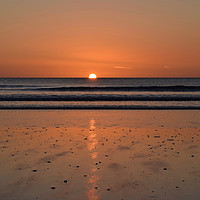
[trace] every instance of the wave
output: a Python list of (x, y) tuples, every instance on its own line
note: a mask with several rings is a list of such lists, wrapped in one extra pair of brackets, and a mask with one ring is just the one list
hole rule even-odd
[(0, 86), (0, 90), (2, 88), (9, 88), (7, 89), (12, 88), (16, 88), (16, 89), (20, 88), (18, 89), (23, 88), (34, 88), (43, 87), (40, 85), (26, 85), (20, 84), (22, 85), (18, 84), (20, 85), (15, 84), (17, 85), (13, 84), (12, 86), (12, 84), (4, 85), (1, 84)]
[(0, 101), (200, 101), (200, 95), (188, 94), (180, 94), (182, 95), (175, 94), (169, 95), (163, 94), (163, 95), (143, 94), (128, 95), (116, 94), (93, 94), (73, 95), (53, 95), (47, 94), (49, 95), (41, 94), (12, 94), (10, 95), (0, 95)]
[(98, 87), (94, 86), (86, 87), (88, 86), (76, 87), (44, 87), (33, 85), (0, 85), (0, 89), (9, 89), (13, 90), (32, 91), (53, 91), (57, 92), (61, 91), (70, 91), (74, 92), (79, 91), (122, 91), (160, 91), (158, 92), (164, 91), (187, 92), (200, 91), (200, 86), (186, 86), (182, 85), (168, 86), (110, 86)]
[(200, 106), (153, 106), (135, 105), (81, 105), (83, 106), (77, 105), (79, 106), (73, 105), (58, 106), (50, 105), (52, 106), (38, 105), (31, 105), (33, 106), (21, 105), (17, 106), (11, 105), (4, 105), (6, 106), (1, 105), (0, 108), (0, 110), (10, 110), (8, 109), (17, 110), (21, 109), (24, 110), (78, 110), (76, 109), (81, 110), (200, 110)]

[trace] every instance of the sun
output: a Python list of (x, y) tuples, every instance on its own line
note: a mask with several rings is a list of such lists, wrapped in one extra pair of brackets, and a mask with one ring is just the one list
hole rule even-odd
[(97, 78), (96, 74), (92, 73), (94, 74), (90, 74), (89, 77), (89, 79), (96, 79)]

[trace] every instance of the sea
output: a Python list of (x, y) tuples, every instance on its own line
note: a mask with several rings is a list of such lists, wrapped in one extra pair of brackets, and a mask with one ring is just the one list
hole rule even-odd
[(200, 78), (99, 78), (95, 79), (81, 78), (0, 78), (0, 109), (200, 109)]

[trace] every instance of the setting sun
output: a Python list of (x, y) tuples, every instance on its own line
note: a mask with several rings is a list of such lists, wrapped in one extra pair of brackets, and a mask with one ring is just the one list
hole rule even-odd
[(89, 77), (89, 79), (96, 79), (97, 78), (96, 74), (90, 74)]

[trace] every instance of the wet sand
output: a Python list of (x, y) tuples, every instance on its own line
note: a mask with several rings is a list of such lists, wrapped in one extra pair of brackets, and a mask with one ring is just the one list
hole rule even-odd
[(85, 111), (72, 110), (58, 111), (15, 111), (0, 111), (0, 149), (1, 153), (0, 160), (0, 199), (9, 200), (21, 200), (34, 199), (49, 200), (53, 199), (88, 200), (106, 200), (110, 199), (129, 200), (135, 199), (144, 200), (149, 199), (190, 200), (198, 200), (200, 195), (200, 111), (131, 111), (127, 110), (103, 111), (99, 110)]

